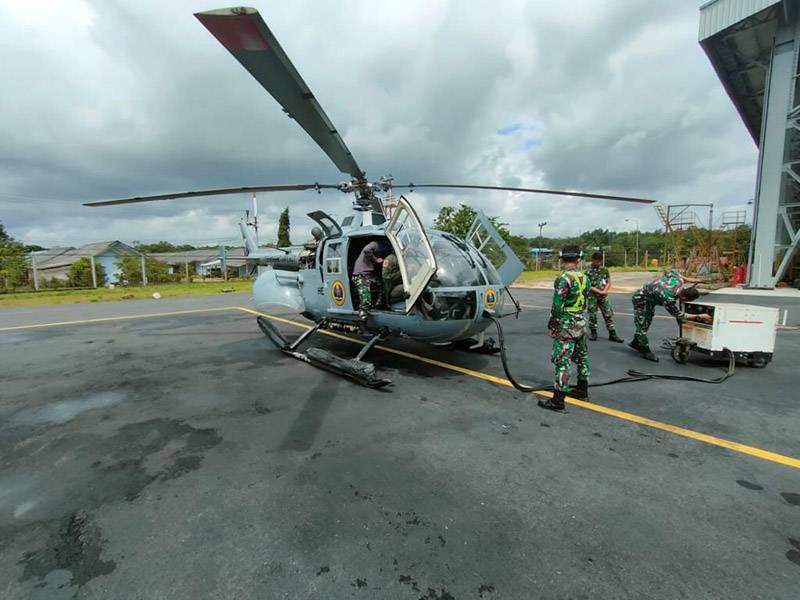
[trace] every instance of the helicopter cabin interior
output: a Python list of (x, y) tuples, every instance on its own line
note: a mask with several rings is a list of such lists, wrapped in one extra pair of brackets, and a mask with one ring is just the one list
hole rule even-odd
[[(373, 304), (372, 311), (382, 311), (405, 312), (404, 297), (404, 289), (398, 271), (396, 279), (388, 279), (383, 274), (383, 264), (375, 270), (381, 283), (379, 291), (380, 298), (373, 298)], [(366, 245), (372, 242), (380, 242), (391, 245), (387, 236), (377, 235), (367, 235), (363, 236), (350, 237), (347, 250), (347, 273), (351, 274), (349, 285), (354, 310), (359, 310), (360, 300), (355, 286), (352, 281), (352, 273), (357, 259)], [(386, 289), (387, 285), (391, 287), (388, 296)]]

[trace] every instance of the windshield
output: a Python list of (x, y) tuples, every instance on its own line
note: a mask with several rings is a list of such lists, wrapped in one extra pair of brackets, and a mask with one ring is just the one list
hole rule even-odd
[(456, 239), (449, 235), (441, 232), (429, 231), (429, 237), (437, 263), (437, 271), (430, 283), (430, 287), (456, 287), (485, 285), (485, 280), (479, 268), (466, 249), (461, 250)]

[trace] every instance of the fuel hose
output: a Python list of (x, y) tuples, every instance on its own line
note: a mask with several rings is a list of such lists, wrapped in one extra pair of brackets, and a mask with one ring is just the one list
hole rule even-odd
[[(730, 378), (735, 373), (735, 355), (727, 349), (723, 349), (728, 358), (728, 366), (726, 371), (717, 378), (704, 378), (689, 376), (658, 373), (648, 373), (633, 369), (629, 369), (626, 376), (607, 381), (589, 384), (589, 387), (599, 387), (623, 383), (640, 382), (655, 379), (697, 382), (711, 384), (719, 384)], [(539, 391), (553, 391), (552, 385), (541, 385), (531, 386), (520, 383), (512, 376), (507, 360), (507, 352), (503, 330), (499, 321), (496, 317), (486, 314), (487, 317), (493, 321), (497, 329), (498, 341), (502, 366), (508, 380), (514, 388), (523, 393), (533, 393)], [(674, 344), (673, 340), (665, 340), (665, 342)]]

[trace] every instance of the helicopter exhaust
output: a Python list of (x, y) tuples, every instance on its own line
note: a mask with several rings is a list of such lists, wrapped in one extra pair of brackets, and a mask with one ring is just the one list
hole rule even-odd
[(304, 352), (300, 352), (296, 350), (306, 339), (310, 337), (320, 328), (324, 326), (325, 321), (320, 321), (290, 344), (269, 319), (259, 316), (256, 321), (259, 327), (275, 346), (287, 355), (318, 368), (347, 377), (362, 385), (375, 389), (382, 388), (390, 384), (391, 380), (378, 377), (374, 364), (363, 361), (363, 358), (382, 337), (378, 334), (370, 340), (359, 353), (355, 359), (347, 359), (337, 356), (323, 348), (311, 347)]

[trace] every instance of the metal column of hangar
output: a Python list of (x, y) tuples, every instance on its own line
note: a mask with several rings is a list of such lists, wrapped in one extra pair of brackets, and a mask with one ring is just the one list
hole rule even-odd
[(756, 288), (773, 288), (778, 281), (798, 278), (798, 273), (793, 271), (800, 234), (800, 65), (797, 58), (800, 45), (800, 0), (713, 0), (701, 6), (699, 41), (759, 149), (759, 155), (749, 267), (748, 286)]

